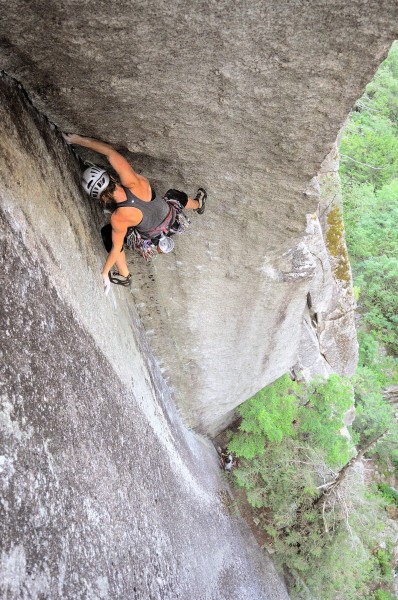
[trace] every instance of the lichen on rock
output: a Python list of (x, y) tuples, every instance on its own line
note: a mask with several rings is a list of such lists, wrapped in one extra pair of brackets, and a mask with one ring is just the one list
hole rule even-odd
[(344, 224), (342, 211), (340, 207), (336, 206), (327, 214), (327, 223), (326, 240), (328, 252), (335, 260), (333, 263), (333, 272), (338, 281), (344, 283), (351, 288), (352, 278), (345, 238), (344, 233)]
[(306, 312), (304, 319), (301, 342), (297, 364), (292, 368), (296, 376), (309, 380), (316, 375), (328, 376), (332, 371), (342, 375), (352, 375), (355, 371), (358, 355), (358, 346), (354, 316), (355, 304), (351, 271), (345, 239), (340, 179), (338, 173), (338, 151), (336, 143), (322, 165), (317, 178), (319, 186), (318, 205), (318, 216), (307, 215), (307, 235), (306, 242), (310, 250), (317, 259), (315, 275), (310, 285)]

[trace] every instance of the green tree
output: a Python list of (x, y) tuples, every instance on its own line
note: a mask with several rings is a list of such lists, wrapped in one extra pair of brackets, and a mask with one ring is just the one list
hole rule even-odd
[(370, 330), (374, 332), (376, 336), (394, 355), (398, 355), (398, 258), (382, 255), (363, 261), (355, 281), (363, 292), (361, 298), (361, 308), (364, 322), (368, 324)]
[(369, 183), (376, 190), (396, 177), (398, 161), (398, 67), (398, 45), (395, 41), (387, 58), (380, 67), (373, 80), (367, 87), (365, 93), (357, 103), (355, 109), (352, 113), (341, 142), (340, 150), (342, 155), (341, 172), (346, 183)]
[(349, 132), (355, 130), (355, 135), (346, 135), (343, 139), (340, 147), (341, 161), (341, 171), (347, 182), (358, 183), (370, 183), (376, 191), (395, 177), (398, 170), (398, 138), (395, 131), (395, 127), (388, 117), (381, 115), (373, 115), (371, 119), (368, 112), (352, 114)]
[(356, 289), (360, 289), (359, 308), (363, 318), (363, 323), (387, 348), (394, 355), (398, 355), (398, 235), (398, 119), (398, 42), (393, 45), (386, 61), (381, 65), (374, 79), (367, 87), (364, 96), (358, 101), (349, 121), (341, 142), (341, 169), (347, 242)]
[(248, 459), (263, 455), (265, 451), (265, 441), (280, 443), (287, 436), (294, 435), (294, 421), (296, 417), (301, 393), (301, 389), (299, 385), (291, 380), (288, 376), (284, 376), (272, 385), (266, 387), (244, 403), (238, 409), (238, 413), (241, 417), (240, 433), (234, 436), (229, 445), (229, 449), (238, 456)]
[[(316, 597), (322, 589), (322, 600), (365, 598), (370, 591), (370, 582), (384, 585), (386, 578), (382, 573), (377, 554), (377, 531), (385, 530), (382, 496), (367, 496), (356, 474), (360, 458), (354, 459), (352, 445), (340, 434), (344, 413), (352, 405), (353, 395), (351, 383), (333, 374), (328, 380), (319, 379), (307, 384), (298, 384), (286, 376), (257, 394), (238, 408), (242, 420), (239, 430), (233, 434), (228, 447), (239, 456), (239, 466), (234, 473), (235, 482), (246, 490), (248, 502), (256, 509), (264, 511), (258, 520), (272, 538), (278, 564), (290, 574), (290, 593), (293, 598)], [(391, 365), (380, 357), (378, 343), (368, 337), (362, 356), (366, 361), (369, 355), (379, 370), (379, 376), (362, 377), (361, 382), (365, 409), (357, 433), (368, 443), (373, 432), (382, 433), (379, 428), (390, 418), (381, 394), (377, 395), (373, 405), (368, 399), (369, 390), (376, 381), (380, 388)], [(380, 414), (371, 413), (375, 406)]]
[(272, 385), (265, 388), (238, 408), (238, 413), (242, 419), (238, 432), (229, 443), (229, 450), (240, 457), (248, 459), (263, 456), (266, 450), (266, 445), (282, 443), (284, 439), (291, 438), (324, 452), (330, 465), (335, 467), (343, 464), (347, 461), (349, 452), (347, 440), (338, 433), (342, 427), (344, 413), (353, 404), (353, 395), (350, 383), (333, 374), (328, 380), (321, 379), (316, 380), (307, 386), (296, 383), (286, 375)]

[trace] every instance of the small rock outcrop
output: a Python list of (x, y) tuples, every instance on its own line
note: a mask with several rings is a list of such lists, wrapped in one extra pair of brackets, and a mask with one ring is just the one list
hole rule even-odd
[(307, 215), (306, 244), (315, 261), (315, 272), (309, 287), (303, 324), (302, 335), (297, 361), (292, 370), (295, 376), (308, 381), (317, 375), (327, 376), (332, 373), (337, 373), (342, 376), (351, 376), (355, 371), (358, 358), (358, 346), (355, 323), (355, 313), (356, 303), (353, 292), (352, 276), (344, 233), (343, 213), (341, 187), (338, 171), (339, 165), (337, 143), (323, 163), (319, 174), (312, 184), (312, 191), (318, 198), (318, 207), (316, 213)]

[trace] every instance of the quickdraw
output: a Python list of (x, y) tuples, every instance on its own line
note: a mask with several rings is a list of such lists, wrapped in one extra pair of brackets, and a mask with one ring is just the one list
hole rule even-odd
[(135, 250), (139, 254), (147, 261), (151, 260), (155, 256), (157, 252), (156, 246), (152, 242), (152, 240), (142, 238), (141, 234), (134, 228), (130, 228), (126, 237), (125, 241), (127, 248)]
[(170, 229), (170, 234), (181, 234), (188, 230), (191, 226), (191, 222), (184, 212), (181, 204), (177, 200), (171, 199), (165, 199), (171, 208), (175, 209), (175, 219)]

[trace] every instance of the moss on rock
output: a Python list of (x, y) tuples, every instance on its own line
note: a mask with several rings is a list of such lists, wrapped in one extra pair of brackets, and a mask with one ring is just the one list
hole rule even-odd
[(342, 210), (338, 207), (334, 207), (329, 213), (327, 217), (327, 225), (326, 240), (327, 248), (331, 257), (333, 257), (332, 266), (335, 277), (339, 280), (349, 284), (351, 279), (349, 259), (345, 242), (344, 231), (344, 226)]

